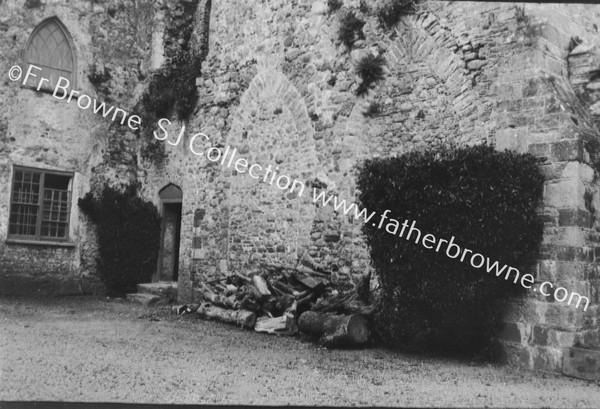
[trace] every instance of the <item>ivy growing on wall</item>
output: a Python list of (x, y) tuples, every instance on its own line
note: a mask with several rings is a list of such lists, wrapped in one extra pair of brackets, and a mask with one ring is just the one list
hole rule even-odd
[(156, 124), (159, 119), (176, 117), (181, 120), (188, 120), (194, 110), (198, 100), (198, 94), (196, 86), (196, 79), (201, 73), (202, 56), (195, 50), (190, 47), (190, 40), (194, 25), (194, 17), (199, 2), (179, 2), (174, 10), (169, 11), (168, 20), (164, 39), (166, 63), (150, 77), (149, 82), (138, 104), (139, 109), (142, 113), (142, 124), (146, 124), (142, 129), (142, 137), (145, 142), (141, 152), (142, 159), (152, 161), (156, 164), (161, 164), (165, 157), (164, 144), (154, 138), (152, 133), (156, 128)]
[(382, 7), (375, 10), (375, 13), (381, 26), (389, 29), (397, 24), (400, 20), (402, 16), (414, 13), (416, 8), (417, 0), (394, 0), (386, 2)]
[(98, 240), (98, 249), (97, 268), (109, 296), (122, 296), (129, 292), (135, 292), (137, 283), (150, 282), (152, 272), (156, 270), (159, 246), (160, 228), (160, 219), (157, 209), (151, 202), (145, 201), (138, 196), (138, 185), (132, 184), (119, 191), (105, 184), (97, 195), (89, 193), (78, 201), (78, 205), (82, 211), (96, 225)]

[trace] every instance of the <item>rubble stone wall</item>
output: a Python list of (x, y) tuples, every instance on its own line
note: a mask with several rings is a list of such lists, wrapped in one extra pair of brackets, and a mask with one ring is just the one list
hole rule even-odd
[[(540, 168), (547, 178), (540, 210), (546, 227), (540, 259), (532, 262), (531, 273), (591, 299), (586, 313), (534, 293), (508, 303), (504, 338), (509, 361), (532, 368), (560, 372), (569, 348), (600, 349), (600, 286), (598, 232), (600, 140), (599, 6), (581, 5), (421, 1), (416, 15), (407, 16), (393, 29), (382, 29), (372, 15), (365, 15), (355, 0), (346, 0), (340, 12), (329, 12), (326, 0), (268, 1), (251, 3), (240, 0), (210, 1), (166, 0), (158, 2), (9, 0), (0, 3), (0, 71), (3, 75), (20, 60), (29, 34), (46, 17), (57, 16), (71, 33), (77, 57), (78, 88), (89, 95), (127, 110), (135, 108), (153, 71), (171, 62), (170, 57), (187, 44), (173, 29), (193, 20), (192, 45), (205, 57), (195, 84), (200, 95), (196, 110), (188, 122), (171, 119), (163, 164), (140, 160), (141, 134), (126, 132), (93, 113), (6, 80), (0, 82), (0, 178), (3, 187), (11, 184), (13, 164), (74, 172), (71, 246), (55, 247), (12, 244), (6, 241), (10, 189), (0, 191), (0, 277), (8, 284), (0, 288), (24, 288), (33, 293), (48, 287), (54, 276), (61, 284), (53, 292), (83, 291), (94, 278), (95, 233), (77, 209), (76, 200), (105, 182), (115, 185), (140, 182), (143, 196), (160, 206), (158, 192), (172, 182), (183, 190), (179, 278), (179, 301), (191, 301), (200, 282), (274, 261), (293, 264), (303, 257), (334, 272), (333, 280), (348, 280), (371, 269), (369, 255), (361, 233), (361, 221), (312, 202), (313, 186), (353, 203), (356, 197), (356, 166), (367, 158), (400, 154), (425, 147), (489, 143), (501, 149), (529, 152), (545, 159)], [(272, 167), (307, 186), (301, 198), (190, 152), (190, 143), (195, 140), (195, 150), (230, 146), (250, 162)], [(355, 66), (368, 53), (385, 56), (385, 78), (364, 96), (355, 95), (360, 83)], [(364, 35), (350, 50), (339, 40), (340, 13), (351, 9), (365, 22)], [(210, 139), (192, 137), (200, 131)], [(32, 285), (18, 286), (19, 279)], [(195, 8), (194, 18), (185, 12)]]
[[(353, 202), (355, 195), (355, 165), (367, 157), (394, 155), (433, 145), (492, 143), (499, 149), (512, 149), (546, 158), (541, 168), (547, 177), (544, 200), (539, 209), (546, 223), (542, 254), (531, 270), (539, 280), (549, 277), (556, 283), (591, 299), (586, 313), (536, 294), (509, 303), (505, 338), (509, 360), (533, 368), (560, 372), (565, 347), (580, 346), (597, 349), (599, 299), (595, 251), (597, 240), (594, 213), (598, 196), (592, 148), (599, 135), (591, 113), (597, 100), (595, 90), (592, 63), (582, 55), (592, 53), (599, 39), (593, 19), (600, 11), (596, 6), (425, 2), (416, 15), (404, 18), (394, 31), (381, 30), (373, 17), (363, 15), (351, 1), (344, 5), (366, 20), (365, 37), (350, 51), (338, 41), (339, 18), (320, 1), (246, 3), (235, 0), (213, 4), (210, 21), (209, 53), (197, 84), (201, 99), (192, 128), (210, 136), (213, 147), (230, 145), (263, 165), (271, 164), (306, 182), (325, 187), (328, 193)], [(185, 225), (194, 227), (182, 246), (182, 257), (187, 259), (192, 283), (275, 260), (288, 263), (305, 256), (335, 272), (336, 278), (348, 279), (369, 269), (369, 258), (360, 233), (360, 222), (308, 200), (286, 198), (282, 192), (221, 167), (188, 155), (193, 164), (184, 177), (194, 177), (197, 188), (184, 189)], [(359, 59), (369, 52), (386, 56), (387, 77), (363, 98), (354, 95), (359, 83), (354, 68)], [(586, 51), (572, 47), (580, 39)], [(377, 112), (368, 112), (375, 102)], [(186, 156), (184, 147), (177, 154)]]
[[(27, 40), (38, 24), (50, 17), (57, 17), (66, 28), (72, 40), (76, 59), (76, 89), (89, 96), (127, 110), (131, 108), (140, 89), (140, 78), (148, 65), (150, 50), (144, 42), (149, 33), (149, 26), (133, 20), (141, 16), (154, 15), (151, 8), (147, 13), (133, 13), (117, 1), (102, 2), (70, 1), (35, 2), (14, 0), (0, 3), (0, 114), (0, 180), (3, 187), (0, 191), (0, 294), (54, 294), (77, 293), (101, 290), (95, 271), (96, 246), (94, 228), (79, 211), (76, 201), (89, 192), (94, 178), (99, 175), (118, 182), (122, 169), (129, 169), (130, 165), (110, 161), (111, 147), (108, 140), (110, 121), (94, 114), (91, 109), (81, 110), (73, 99), (69, 104), (49, 94), (21, 87), (19, 83), (8, 81), (8, 70), (18, 64), (26, 71), (27, 65), (23, 59)], [(69, 243), (63, 246), (11, 243), (7, 239), (13, 165), (33, 167), (41, 169), (73, 172)], [(93, 83), (88, 77), (105, 68), (111, 72), (106, 82)], [(117, 149), (132, 143), (133, 138), (121, 142)], [(107, 171), (106, 163), (112, 165), (112, 172)], [(139, 31), (148, 30), (146, 34)]]

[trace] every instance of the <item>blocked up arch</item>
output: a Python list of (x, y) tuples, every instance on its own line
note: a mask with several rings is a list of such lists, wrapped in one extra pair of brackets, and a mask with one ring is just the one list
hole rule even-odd
[(250, 164), (258, 164), (264, 168), (270, 166), (277, 171), (277, 175), (284, 175), (307, 185), (299, 197), (299, 191), (291, 192), (245, 174), (232, 174), (229, 178), (230, 187), (228, 192), (229, 214), (229, 257), (230, 267), (245, 267), (269, 261), (275, 261), (291, 263), (296, 261), (310, 241), (310, 229), (314, 215), (314, 206), (310, 203), (311, 191), (307, 183), (313, 174), (317, 163), (313, 128), (302, 96), (289, 80), (280, 71), (270, 68), (264, 68), (255, 77), (242, 97), (237, 111), (234, 115), (230, 132), (226, 143), (239, 151), (239, 156), (247, 159)]

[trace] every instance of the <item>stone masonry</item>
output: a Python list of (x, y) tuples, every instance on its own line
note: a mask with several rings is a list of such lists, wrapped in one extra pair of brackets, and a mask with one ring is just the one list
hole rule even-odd
[[(94, 232), (77, 209), (76, 200), (104, 180), (116, 185), (136, 180), (142, 184), (142, 195), (159, 206), (158, 191), (172, 183), (183, 191), (179, 265), (179, 297), (182, 302), (193, 301), (198, 283), (273, 261), (294, 264), (302, 257), (334, 272), (334, 280), (348, 280), (370, 269), (369, 255), (360, 231), (361, 223), (348, 216), (312, 202), (312, 185), (354, 202), (356, 165), (366, 158), (395, 155), (430, 146), (486, 144), (541, 156), (546, 183), (540, 213), (546, 225), (541, 253), (531, 272), (539, 282), (545, 279), (589, 298), (590, 304), (585, 312), (536, 293), (508, 302), (504, 339), (509, 363), (537, 369), (593, 378), (598, 374), (573, 371), (573, 359), (593, 359), (600, 348), (600, 272), (598, 268), (600, 223), (594, 213), (600, 208), (600, 186), (597, 180), (600, 149), (600, 36), (598, 28), (600, 5), (532, 4), (422, 1), (415, 15), (404, 17), (393, 29), (382, 29), (373, 16), (364, 14), (357, 1), (345, 0), (343, 10), (353, 10), (365, 21), (364, 36), (350, 50), (338, 40), (339, 13), (330, 12), (325, 1), (275, 0), (260, 2), (200, 0), (196, 3), (191, 44), (205, 56), (196, 84), (200, 99), (189, 122), (171, 120), (170, 141), (186, 126), (181, 142), (176, 146), (163, 142), (167, 157), (162, 165), (141, 159), (140, 150), (146, 141), (131, 133), (117, 133), (107, 119), (5, 80), (0, 87), (0, 177), (6, 187), (12, 182), (12, 165), (74, 171), (71, 242), (68, 246), (17, 245), (6, 242), (10, 190), (0, 191), (0, 275), (3, 292), (15, 292), (20, 288), (55, 288), (55, 292), (82, 292), (94, 287)], [(77, 56), (79, 89), (125, 109), (133, 109), (151, 72), (168, 63), (170, 52), (186, 43), (168, 30), (196, 1), (137, 2), (139, 11), (121, 1), (11, 1), (0, 2), (0, 67), (3, 76), (19, 60), (30, 32), (46, 17), (57, 16), (70, 31)], [(248, 162), (277, 166), (280, 172), (308, 186), (301, 198), (195, 155), (189, 149), (190, 137), (200, 131), (210, 138), (202, 148), (233, 146)], [(355, 96), (361, 79), (354, 73), (357, 62), (369, 53), (386, 58), (385, 78), (364, 96)], [(111, 78), (102, 83), (91, 83), (89, 75), (108, 70)]]

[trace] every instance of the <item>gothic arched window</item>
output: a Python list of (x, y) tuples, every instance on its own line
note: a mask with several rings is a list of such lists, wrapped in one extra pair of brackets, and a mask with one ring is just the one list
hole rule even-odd
[(70, 85), (68, 89), (75, 88), (76, 66), (76, 61), (71, 38), (65, 26), (57, 19), (57, 18), (52, 17), (39, 24), (28, 39), (25, 54), (26, 71), (30, 63), (42, 69), (41, 71), (35, 69), (31, 71), (37, 76), (35, 77), (30, 77), (26, 85), (37, 88), (41, 78), (46, 78), (49, 82), (44, 82), (40, 88), (40, 90), (52, 91), (61, 76), (69, 80)]

